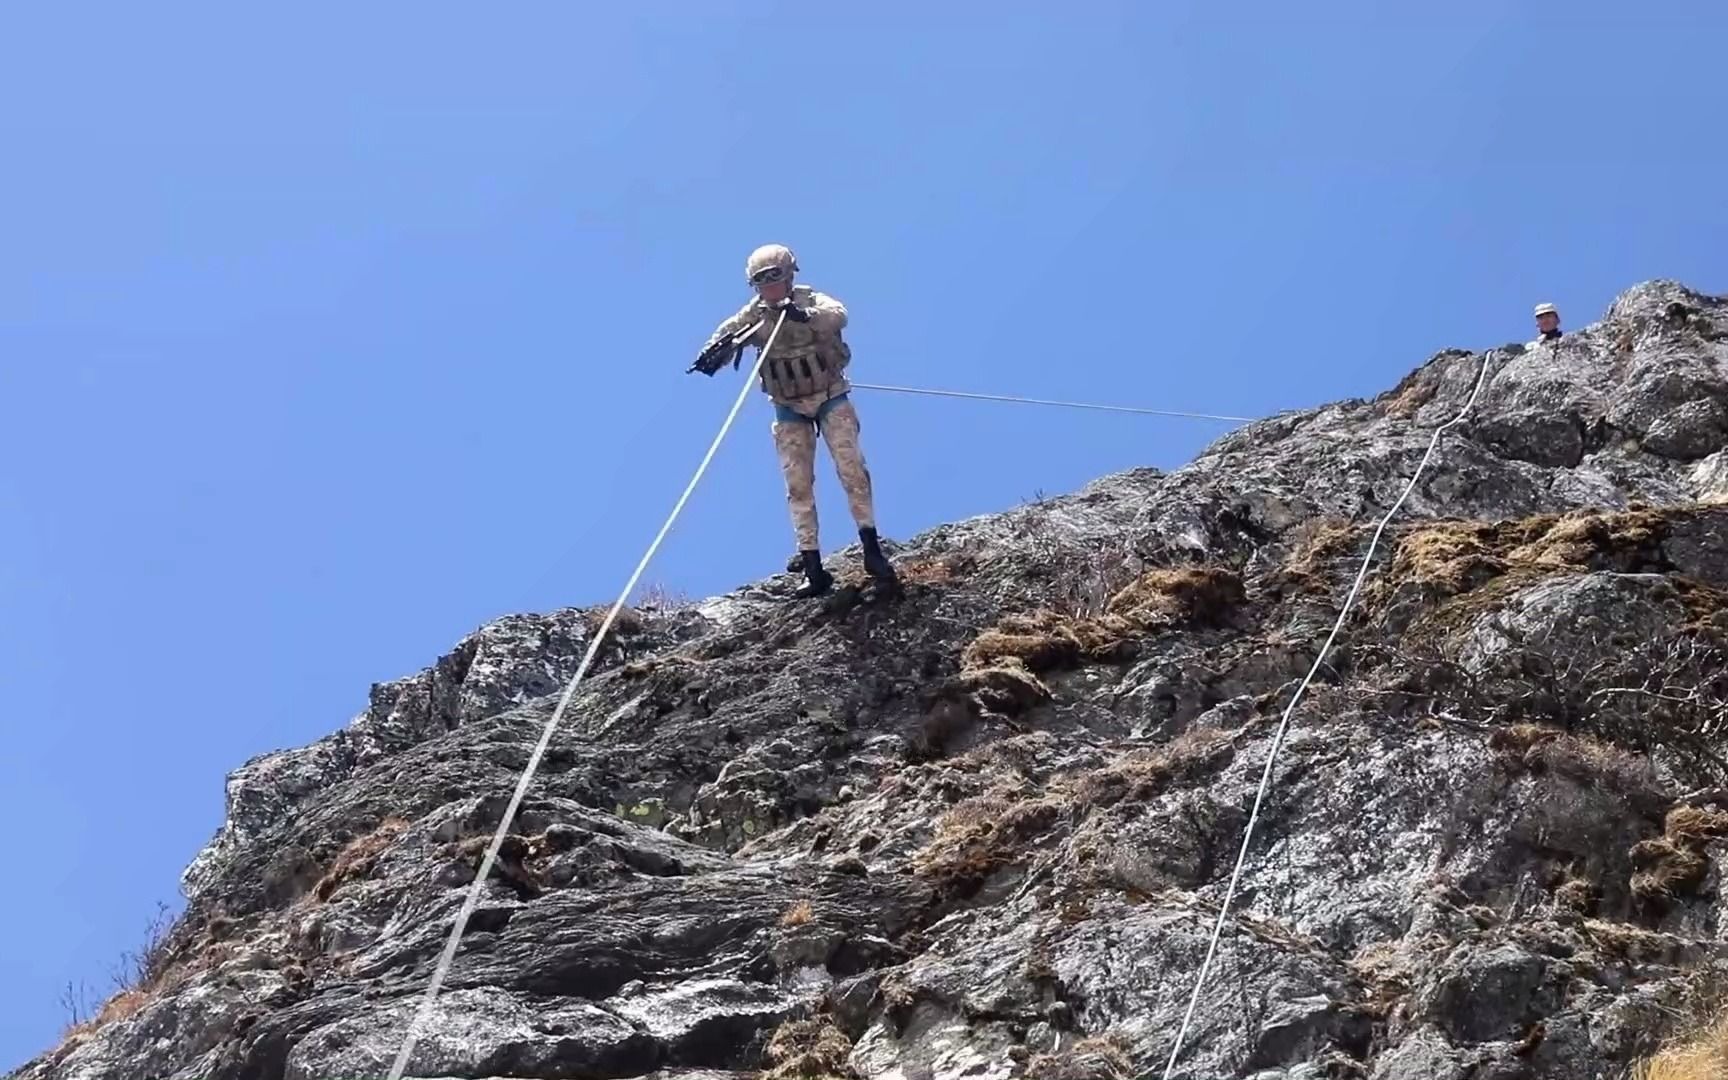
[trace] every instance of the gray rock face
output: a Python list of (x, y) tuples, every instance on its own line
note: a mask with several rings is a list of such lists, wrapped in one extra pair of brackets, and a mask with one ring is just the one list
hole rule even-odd
[[(409, 1072), (419, 1078), (852, 1076), (875, 1080), (1159, 1076), (1185, 1013), (1280, 716), (1336, 617), (1377, 518), (1399, 495), (1438, 425), (1458, 413), (1485, 361), (1491, 377), (1473, 414), (1450, 432), (1384, 543), (1335, 652), (1294, 714), (1177, 1075), (1275, 1080), (1573, 1080), (1619, 1076), (1683, 1017), (1699, 981), (1728, 970), (1718, 855), (1728, 831), (1728, 664), (1728, 302), (1657, 281), (1620, 296), (1604, 320), (1551, 345), (1438, 354), (1381, 397), (1273, 417), (1232, 432), (1176, 473), (1136, 469), (1059, 498), (944, 526), (893, 549), (908, 587), (899, 601), (867, 601), (849, 586), (822, 603), (793, 603), (785, 576), (680, 611), (642, 610), (623, 622), (573, 703), (495, 866)], [(375, 688), (367, 711), (324, 741), (249, 762), (228, 779), (228, 822), (185, 873), (189, 908), (137, 993), (15, 1075), (21, 1080), (319, 1080), (384, 1075), (519, 773), (598, 619), (577, 609), (492, 623), (420, 674)], [(832, 560), (844, 583), (861, 579), (853, 551)]]

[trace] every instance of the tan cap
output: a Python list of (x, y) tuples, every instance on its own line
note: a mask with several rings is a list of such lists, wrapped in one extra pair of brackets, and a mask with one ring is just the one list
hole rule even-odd
[(1536, 306), (1534, 310), (1534, 316), (1539, 317), (1545, 314), (1551, 314), (1558, 315), (1558, 311), (1554, 304), (1550, 303), (1541, 303)]

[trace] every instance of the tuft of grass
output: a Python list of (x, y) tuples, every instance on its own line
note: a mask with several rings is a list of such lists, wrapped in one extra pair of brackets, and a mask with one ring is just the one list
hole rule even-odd
[(178, 938), (182, 924), (173, 920), (166, 905), (159, 903), (156, 911), (146, 925), (144, 942), (140, 948), (123, 952), (121, 961), (114, 969), (112, 975), (115, 992), (93, 1015), (85, 1015), (82, 992), (74, 993), (70, 986), (63, 1002), (71, 1012), (61, 1049), (75, 1047), (97, 1031), (110, 1024), (130, 1019), (152, 1003), (163, 989), (177, 987), (198, 970), (222, 959), (216, 952), (227, 947), (212, 945), (204, 957), (189, 956), (178, 950), (186, 944)]
[(1163, 622), (1180, 623), (1218, 624), (1247, 599), (1241, 575), (1228, 568), (1208, 566), (1150, 570), (1112, 597), (1107, 606), (1109, 613), (1125, 618), (1138, 629), (1146, 629)]
[(1111, 597), (1101, 615), (1071, 615), (1047, 609), (1005, 616), (970, 642), (961, 653), (961, 676), (952, 689), (969, 695), (982, 711), (1013, 715), (1051, 699), (1050, 689), (1038, 676), (1087, 664), (1125, 661), (1133, 655), (1134, 639), (1162, 626), (1184, 623), (1215, 624), (1246, 599), (1241, 577), (1230, 569), (1212, 567), (1150, 570)]
[(1324, 592), (1330, 590), (1337, 575), (1332, 562), (1353, 552), (1357, 545), (1359, 530), (1352, 522), (1337, 520), (1323, 520), (1299, 527), (1295, 546), (1280, 568), (1280, 574), (1301, 590)]
[(914, 871), (934, 884), (940, 894), (962, 898), (972, 895), (993, 874), (1026, 858), (1031, 848), (1061, 822), (1077, 823), (1094, 811), (1128, 800), (1144, 801), (1156, 797), (1175, 778), (1206, 766), (1231, 742), (1229, 734), (1213, 729), (1192, 729), (1163, 747), (1126, 754), (1104, 766), (1061, 775), (1039, 788), (1024, 780), (1005, 780), (980, 795), (961, 801), (938, 819), (930, 841), (914, 857)]
[(1143, 801), (1155, 797), (1176, 777), (1210, 759), (1214, 753), (1231, 742), (1230, 734), (1215, 728), (1191, 728), (1161, 747), (1131, 752), (1101, 768), (1066, 777), (1058, 782), (1058, 790), (1069, 793), (1076, 804), (1090, 808), (1107, 806), (1129, 799)]
[(903, 560), (896, 565), (896, 572), (903, 583), (910, 585), (936, 585), (947, 584), (971, 572), (976, 569), (976, 558), (969, 554), (949, 554), (940, 556), (911, 557)]
[(1439, 380), (1429, 376), (1428, 369), (1424, 367), (1411, 372), (1392, 389), (1377, 399), (1387, 401), (1386, 414), (1394, 419), (1407, 419), (1413, 416), (1438, 393)]
[(1665, 819), (1665, 834), (1678, 841), (1701, 847), (1710, 840), (1728, 836), (1728, 814), (1721, 811), (1688, 806), (1679, 806), (1670, 810)]
[(134, 987), (122, 990), (106, 1001), (93, 1018), (72, 1024), (64, 1034), (67, 1041), (81, 1041), (108, 1025), (129, 1019), (141, 1011), (151, 1002), (153, 995), (146, 989)]
[(1664, 1048), (1652, 1058), (1640, 1064), (1634, 1073), (1635, 1080), (1721, 1080), (1728, 1075), (1728, 1014), (1712, 1025), (1691, 1036)]
[(1647, 758), (1588, 736), (1532, 723), (1520, 723), (1495, 730), (1489, 737), (1489, 746), (1530, 769), (1548, 771), (1610, 789), (1624, 795), (1652, 794), (1661, 790), (1660, 778)]
[(1585, 919), (1583, 923), (1584, 933), (1599, 952), (1621, 960), (1644, 963), (1658, 963), (1671, 961), (1678, 946), (1674, 938), (1632, 924), (1598, 919)]
[(1133, 1065), (1125, 1041), (1118, 1036), (1084, 1038), (1071, 1047), (1034, 1057), (1028, 1064), (1025, 1074), (1026, 1080), (1129, 1080), (1133, 1075)]
[(1665, 901), (1674, 899), (1678, 893), (1690, 891), (1703, 881), (1708, 869), (1708, 862), (1703, 856), (1668, 837), (1664, 836), (1635, 844), (1628, 854), (1635, 869), (1629, 882), (1633, 895), (1644, 901)]
[(962, 670), (980, 670), (1012, 663), (1034, 673), (1074, 667), (1083, 661), (1102, 662), (1118, 657), (1126, 640), (1136, 629), (1130, 621), (1116, 616), (1093, 618), (1076, 617), (1041, 610), (1033, 613), (1005, 616), (995, 627), (985, 630), (966, 647), (962, 654)]
[(1703, 848), (1712, 840), (1728, 835), (1728, 813), (1680, 805), (1670, 810), (1665, 818), (1664, 835), (1635, 844), (1629, 853), (1634, 869), (1630, 884), (1633, 895), (1646, 902), (1667, 902), (1684, 892), (1691, 892), (1705, 879), (1710, 865)]
[[(641, 634), (646, 628), (646, 619), (637, 611), (627, 604), (620, 607), (608, 632), (610, 637), (623, 638)], [(604, 624), (611, 607), (607, 604), (583, 610), (583, 621), (590, 634), (597, 634)]]
[(1689, 508), (1643, 509), (1610, 512), (1578, 511), (1493, 522), (1474, 520), (1441, 520), (1411, 527), (1400, 534), (1386, 573), (1369, 590), (1378, 601), (1409, 587), (1442, 599), (1455, 598), (1421, 620), (1441, 631), (1490, 607), (1510, 590), (1558, 573), (1592, 570), (1634, 571), (1667, 569), (1660, 545), (1675, 521), (1704, 511)]
[(370, 875), (382, 853), (389, 848), (409, 825), (404, 819), (392, 817), (384, 820), (372, 832), (351, 841), (340, 852), (330, 868), (313, 888), (313, 895), (321, 902), (328, 901), (345, 884), (351, 881), (363, 880)]
[(766, 1048), (766, 1057), (770, 1067), (761, 1074), (762, 1080), (853, 1080), (857, 1075), (847, 1063), (853, 1046), (850, 1039), (827, 1017), (787, 1022), (776, 1029)]
[(1061, 799), (1048, 795), (1034, 795), (1023, 786), (1004, 784), (956, 805), (939, 819), (930, 841), (914, 858), (915, 871), (933, 882), (941, 893), (962, 897), (972, 895), (992, 874), (1013, 863), (1056, 822), (1066, 808)]
[(815, 916), (813, 906), (808, 899), (801, 899), (789, 907), (781, 916), (779, 921), (782, 927), (790, 928), (805, 925), (811, 922)]

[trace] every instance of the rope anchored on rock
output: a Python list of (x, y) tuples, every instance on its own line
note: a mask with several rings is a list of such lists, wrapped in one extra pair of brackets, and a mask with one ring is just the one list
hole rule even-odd
[(1163, 1080), (1171, 1080), (1214, 958), (1229, 913), (1266, 795), (1269, 791), (1273, 772), (1296, 706), (1323, 664), (1350, 614), (1384, 532), (1415, 488), (1446, 431), (1462, 421), (1474, 405), (1486, 378), (1490, 355), (1485, 353), (1471, 393), (1458, 414), (1435, 430), (1424, 454), (1399, 497), (1380, 520), (1345, 601), (1321, 649), (1284, 710), (1269, 751), (1232, 873), (1215, 921), (1205, 957), (1163, 1074)]

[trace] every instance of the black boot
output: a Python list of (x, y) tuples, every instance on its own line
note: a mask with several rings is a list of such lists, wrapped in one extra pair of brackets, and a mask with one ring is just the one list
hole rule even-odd
[(823, 567), (819, 550), (805, 550), (800, 552), (802, 567), (808, 582), (794, 593), (796, 598), (809, 598), (823, 595), (831, 589), (834, 580), (831, 574)]
[(877, 532), (874, 528), (862, 528), (859, 532), (863, 548), (863, 563), (868, 574), (877, 582), (886, 585), (897, 585), (898, 581), (896, 573), (880, 547)]

